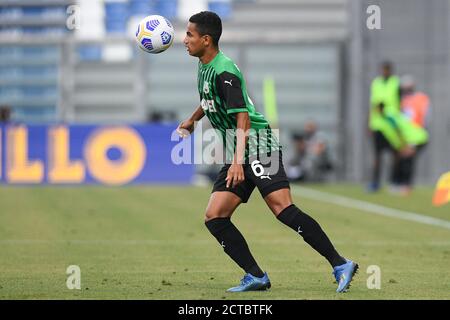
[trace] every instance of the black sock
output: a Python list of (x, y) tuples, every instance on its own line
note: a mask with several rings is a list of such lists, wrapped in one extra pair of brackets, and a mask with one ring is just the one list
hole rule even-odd
[(210, 232), (222, 246), (227, 254), (247, 273), (249, 273), (259, 278), (264, 276), (264, 274), (255, 261), (244, 238), (237, 228), (231, 222), (230, 218), (215, 218), (204, 223)]
[(328, 237), (317, 222), (312, 218), (303, 212), (293, 204), (286, 208), (278, 215), (278, 219), (301, 235), (306, 242), (328, 260), (332, 267), (346, 263), (346, 260), (338, 254)]

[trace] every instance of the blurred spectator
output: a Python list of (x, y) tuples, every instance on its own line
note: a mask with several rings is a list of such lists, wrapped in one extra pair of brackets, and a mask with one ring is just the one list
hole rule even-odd
[[(411, 76), (408, 75), (401, 78), (401, 93), (402, 91), (401, 108), (402, 112), (409, 120), (413, 125), (423, 129), (424, 130), (429, 127), (430, 101), (429, 97), (425, 93), (416, 91), (415, 86), (415, 79)], [(396, 181), (397, 185), (394, 191), (398, 191), (403, 195), (409, 195), (412, 191), (414, 175), (414, 164), (419, 152), (423, 150), (429, 140), (427, 139), (424, 143), (416, 145), (410, 145), (410, 151), (401, 153), (395, 171), (398, 172)]]
[(311, 162), (311, 167), (309, 175), (309, 180), (311, 181), (322, 182), (326, 180), (327, 175), (333, 168), (331, 157), (329, 153), (328, 143), (324, 140), (320, 140), (315, 144), (313, 145), (311, 150), (308, 154), (308, 158)]
[(292, 181), (304, 181), (306, 178), (306, 169), (305, 165), (307, 153), (307, 147), (305, 138), (303, 134), (295, 134), (292, 136), (294, 148), (294, 153), (287, 166), (286, 171), (288, 178)]
[(428, 134), (425, 129), (415, 123), (402, 113), (390, 114), (386, 114), (383, 112), (384, 104), (380, 103), (377, 108), (379, 113), (383, 116), (385, 125), (380, 132), (387, 143), (389, 148), (395, 152), (398, 157), (398, 161), (394, 165), (394, 171), (391, 190), (394, 191), (399, 191), (405, 195), (409, 194), (411, 190), (411, 185), (413, 161), (418, 150), (422, 148), (428, 142)]
[[(374, 152), (374, 157), (372, 167), (372, 174), (371, 181), (368, 187), (368, 192), (375, 192), (379, 190), (380, 186), (381, 165), (382, 155), (385, 150), (390, 151), (393, 157), (393, 164), (391, 172), (391, 181), (394, 181), (397, 174), (396, 170), (399, 155), (392, 147), (388, 140), (386, 140), (386, 134), (385, 130), (389, 130), (389, 124), (386, 116), (394, 116), (400, 112), (400, 85), (399, 78), (393, 74), (393, 65), (389, 62), (383, 62), (381, 66), (381, 75), (375, 78), (371, 85), (370, 107), (369, 118), (369, 129), (373, 138)], [(378, 108), (382, 104), (384, 108)]]
[(428, 128), (430, 124), (428, 124), (430, 117), (430, 99), (426, 94), (422, 92), (416, 91), (415, 86), (415, 80), (411, 75), (406, 75), (401, 78), (401, 90), (402, 94), (401, 103), (401, 111), (412, 121), (423, 128)]
[(5, 124), (9, 122), (10, 122), (11, 111), (10, 107), (6, 105), (2, 105), (1, 107), (0, 105), (0, 124)]
[(318, 131), (317, 125), (314, 121), (310, 121), (305, 124), (304, 131), (302, 134), (293, 134), (294, 148), (294, 154), (287, 166), (287, 174), (289, 179), (293, 181), (303, 181), (316, 182), (325, 181), (327, 174), (332, 170), (332, 164), (326, 140), (323, 134)]

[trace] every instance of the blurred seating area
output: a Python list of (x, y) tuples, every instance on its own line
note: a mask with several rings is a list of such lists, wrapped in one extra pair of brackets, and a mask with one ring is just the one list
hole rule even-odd
[[(196, 60), (186, 54), (182, 44), (187, 20), (191, 14), (203, 10), (214, 10), (223, 18), (224, 30), (221, 40), (221, 49), (234, 59), (244, 73), (249, 93), (258, 111), (265, 113), (264, 84), (273, 81), (278, 109), (278, 122), (284, 146), (290, 144), (291, 133), (302, 127), (308, 119), (314, 119), (329, 138), (329, 148), (340, 166), (346, 164), (345, 173), (352, 179), (362, 180), (367, 152), (362, 123), (366, 122), (365, 107), (368, 100), (368, 87), (380, 61), (387, 58), (397, 63), (400, 73), (413, 73), (433, 98), (433, 142), (426, 154), (433, 165), (422, 165), (435, 178), (442, 172), (443, 160), (450, 150), (442, 127), (448, 126), (448, 119), (439, 115), (447, 112), (449, 61), (448, 34), (449, 8), (447, 1), (435, 0), (429, 2), (404, 0), (364, 0), (360, 1), (344, 0), (0, 0), (0, 105), (10, 108), (10, 121), (30, 123), (53, 123), (57, 122), (107, 124), (178, 120), (188, 115), (199, 101), (196, 91)], [(170, 19), (175, 29), (174, 46), (161, 55), (150, 55), (139, 51), (133, 38), (137, 22), (148, 14), (160, 14)], [(382, 30), (374, 30), (364, 27), (370, 16), (367, 10), (370, 5), (379, 5), (383, 8)], [(415, 34), (415, 41), (409, 41), (405, 34)], [(170, 117), (151, 116), (167, 112), (171, 113)]]
[[(44, 45), (27, 45), (21, 41), (25, 35), (31, 37), (51, 39), (62, 39), (69, 31), (66, 27), (66, 8), (75, 1), (15, 1), (7, 0), (0, 2), (0, 104), (11, 106), (13, 119), (27, 120), (32, 119), (37, 119), (42, 122), (51, 121), (55, 119), (59, 95), (58, 75), (60, 60), (60, 50), (57, 42)], [(16, 40), (17, 44), (3, 44), (4, 40)]]
[[(64, 64), (72, 64), (77, 58), (81, 61), (99, 61), (101, 70), (101, 60), (131, 59), (133, 54), (129, 44), (108, 46), (96, 44), (81, 44), (76, 47), (76, 59), (71, 60), (69, 55), (61, 49), (61, 44), (74, 36), (76, 40), (101, 40), (108, 36), (125, 36), (129, 27), (133, 29), (137, 20), (148, 14), (156, 13), (176, 20), (182, 9), (197, 1), (197, 8), (204, 10), (214, 10), (226, 19), (232, 15), (232, 1), (228, 0), (191, 1), (177, 0), (2, 0), (0, 4), (0, 103), (11, 106), (13, 120), (24, 122), (52, 122), (62, 120), (71, 120), (70, 115), (72, 111), (69, 104), (64, 102), (68, 96), (76, 96), (70, 91), (75, 89), (70, 80), (66, 83), (61, 82), (64, 73), (69, 72)], [(140, 112), (141, 118), (146, 112)], [(94, 118), (103, 118), (101, 114)]]

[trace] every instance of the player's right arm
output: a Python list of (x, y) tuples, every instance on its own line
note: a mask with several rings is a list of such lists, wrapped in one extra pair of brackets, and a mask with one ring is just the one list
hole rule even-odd
[(177, 129), (177, 133), (183, 138), (187, 137), (188, 135), (192, 133), (195, 127), (195, 123), (201, 120), (205, 114), (201, 106), (198, 106), (198, 107), (189, 118), (185, 120), (180, 123)]

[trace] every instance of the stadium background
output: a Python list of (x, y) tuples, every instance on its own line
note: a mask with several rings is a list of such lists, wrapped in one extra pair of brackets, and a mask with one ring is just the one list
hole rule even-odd
[[(450, 166), (448, 94), (447, 86), (450, 73), (448, 39), (449, 4), (446, 0), (420, 1), (353, 1), (341, 0), (299, 1), (203, 1), (203, 8), (215, 9), (225, 18), (222, 50), (236, 60), (247, 78), (250, 94), (258, 109), (264, 113), (263, 87), (266, 80), (274, 79), (282, 140), (289, 154), (290, 134), (313, 118), (327, 135), (338, 167), (336, 179), (361, 182), (367, 179), (371, 157), (365, 126), (370, 82), (377, 74), (379, 62), (388, 59), (394, 62), (397, 74), (412, 74), (417, 78), (418, 87), (430, 95), (433, 107), (430, 145), (420, 158), (418, 177), (420, 183), (433, 184)], [(184, 119), (198, 103), (195, 87), (196, 60), (187, 56), (181, 43), (189, 11), (175, 1), (1, 1), (0, 24), (1, 83), (0, 104), (12, 106), (12, 119), (17, 122), (47, 124), (55, 123), (78, 124), (142, 124), (159, 112), (165, 121)], [(136, 23), (145, 11), (156, 11), (172, 19), (177, 33), (174, 46), (163, 55), (147, 55), (137, 50), (132, 37)], [(369, 30), (365, 25), (369, 15), (366, 11), (370, 4), (380, 4), (382, 16), (382, 30)], [(79, 30), (69, 31), (65, 24), (71, 19), (78, 19)], [(79, 11), (65, 10), (69, 4), (78, 4)]]
[[(0, 180), (4, 185), (25, 184), (150, 184), (154, 186), (195, 183), (195, 173), (204, 170), (202, 165), (173, 166), (168, 154), (176, 142), (170, 140), (170, 131), (198, 105), (196, 86), (197, 60), (187, 54), (182, 44), (187, 19), (191, 13), (208, 8), (217, 12), (225, 20), (220, 49), (236, 60), (246, 78), (250, 95), (259, 111), (265, 113), (264, 87), (274, 81), (278, 110), (278, 126), (287, 157), (292, 152), (290, 136), (309, 120), (314, 119), (328, 138), (336, 166), (331, 182), (359, 183), (358, 187), (345, 187), (354, 195), (368, 179), (372, 150), (366, 130), (370, 82), (379, 73), (379, 63), (387, 59), (393, 61), (396, 74), (411, 74), (415, 76), (418, 89), (428, 93), (432, 102), (431, 141), (419, 160), (416, 181), (430, 190), (439, 176), (450, 169), (450, 115), (448, 86), (450, 78), (450, 4), (448, 0), (360, 0), (221, 0), (197, 1), (155, 0), (104, 1), (98, 0), (0, 0), (0, 105), (11, 106), (13, 127), (2, 126)], [(168, 17), (174, 25), (176, 34), (173, 46), (162, 54), (152, 55), (139, 51), (133, 39), (135, 26), (144, 13), (156, 13)], [(382, 30), (369, 30), (366, 26), (368, 5), (381, 7)], [(413, 211), (415, 202), (431, 202), (431, 192), (415, 194), (409, 208), (407, 201), (399, 203)], [(4, 204), (3, 223), (12, 223), (16, 207)], [(123, 133), (137, 140), (136, 144), (117, 143)], [(73, 166), (55, 174), (55, 163), (67, 164), (69, 158)], [(3, 231), (3, 241), (20, 236), (6, 227)], [(16, 189), (3, 187), (3, 203)], [(70, 31), (66, 24), (73, 18), (80, 27)], [(52, 189), (29, 189), (45, 197)], [(201, 211), (200, 198), (193, 197), (191, 205)], [(442, 219), (448, 219), (444, 209), (431, 214)], [(103, 194), (97, 198), (107, 204), (109, 197)], [(7, 165), (12, 163), (20, 164), (15, 172)], [(110, 196), (119, 196), (114, 190), (104, 191)], [(448, 243), (448, 235), (441, 231), (443, 242)], [(28, 297), (11, 292), (7, 297)], [(92, 190), (79, 188), (74, 194)], [(32, 196), (24, 196), (24, 202), (32, 201)], [(163, 188), (159, 195), (171, 192)], [(118, 174), (123, 179), (109, 179)]]

